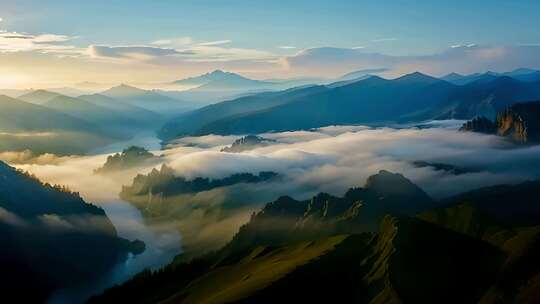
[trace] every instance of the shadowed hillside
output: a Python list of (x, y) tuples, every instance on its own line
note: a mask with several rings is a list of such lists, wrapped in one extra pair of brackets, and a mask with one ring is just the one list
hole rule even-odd
[[(309, 200), (299, 202), (286, 196), (268, 204), (249, 221), (223, 249), (186, 262), (179, 259), (161, 271), (142, 273), (126, 284), (109, 289), (102, 296), (94, 297), (90, 303), (108, 303), (116, 301), (126, 301), (136, 303), (259, 303), (304, 302), (327, 303), (332, 302), (357, 303), (530, 303), (538, 294), (535, 281), (540, 273), (539, 264), (533, 258), (538, 252), (540, 219), (535, 215), (535, 199), (540, 191), (535, 182), (512, 186), (500, 186), (480, 189), (435, 203), (421, 190), (402, 176), (383, 171), (368, 180), (365, 188), (350, 189), (341, 199), (322, 193)], [(377, 215), (377, 225), (371, 230), (372, 215)], [(504, 214), (515, 216), (499, 217)]]
[(102, 209), (83, 201), (81, 197), (65, 188), (42, 183), (34, 177), (18, 171), (0, 162), (0, 234), (2, 241), (2, 254), (0, 258), (0, 264), (2, 268), (1, 289), (7, 300), (16, 296), (21, 302), (32, 303), (44, 302), (53, 290), (77, 286), (88, 282), (111, 270), (113, 266), (127, 258), (128, 252), (139, 253), (145, 249), (141, 241), (130, 242), (117, 236), (115, 229)]

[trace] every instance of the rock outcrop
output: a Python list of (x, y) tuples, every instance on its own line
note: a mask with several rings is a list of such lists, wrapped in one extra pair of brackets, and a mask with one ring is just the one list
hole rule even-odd
[(221, 150), (221, 152), (238, 153), (254, 149), (259, 147), (263, 147), (275, 141), (264, 138), (254, 135), (248, 135), (235, 141), (230, 147), (226, 147)]
[(482, 133), (488, 134), (492, 134), (496, 132), (497, 128), (496, 124), (487, 118), (482, 116), (483, 117), (477, 117), (465, 123), (460, 129), (460, 131), (466, 131)]
[(540, 102), (528, 102), (515, 104), (498, 113), (495, 122), (483, 117), (479, 117), (465, 123), (460, 129), (460, 131), (468, 131), (489, 134), (494, 134), (506, 137), (517, 143), (524, 144), (535, 143), (540, 142)]
[(522, 103), (516, 104), (499, 113), (498, 113), (496, 121), (497, 129), (497, 135), (510, 137), (513, 140), (520, 143), (525, 143), (540, 142), (540, 102), (531, 102), (529, 103)]

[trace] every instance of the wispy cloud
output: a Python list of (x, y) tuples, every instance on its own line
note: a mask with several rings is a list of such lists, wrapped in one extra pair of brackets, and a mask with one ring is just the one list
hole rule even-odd
[(457, 44), (449, 46), (452, 48), (471, 48), (477, 46), (477, 45), (473, 43), (468, 43), (470, 44)]
[(366, 47), (364, 46), (356, 46), (351, 48), (351, 49), (356, 50), (363, 49)]
[(186, 37), (188, 36), (184, 37), (179, 37), (167, 39), (162, 39), (151, 42), (152, 45), (164, 46), (173, 47), (182, 47), (193, 44), (194, 42), (192, 37)]
[(295, 49), (298, 47), (292, 46), (278, 46), (279, 49)]
[(416, 71), (422, 72), (434, 75), (443, 75), (451, 72), (466, 73), (464, 74), (490, 70), (502, 72), (522, 67), (540, 68), (540, 59), (537, 55), (540, 51), (540, 46), (484, 46), (473, 44), (460, 44), (452, 46), (441, 52), (419, 56), (393, 56), (380, 53), (368, 52), (358, 49), (333, 48), (329, 47), (308, 49), (291, 56), (286, 56), (281, 61), (289, 71), (299, 74), (309, 73), (322, 76), (339, 75), (355, 70), (383, 67), (389, 69), (385, 76), (397, 76)]
[(156, 58), (154, 57), (177, 55), (192, 55), (195, 53), (191, 51), (180, 51), (175, 49), (146, 46), (116, 46), (94, 45), (88, 47), (88, 52), (91, 57), (104, 58), (129, 59), (142, 60)]
[(370, 41), (372, 42), (387, 42), (399, 40), (396, 38), (380, 38), (382, 39), (376, 39)]
[(232, 40), (220, 40), (218, 41), (214, 41), (199, 43), (200, 46), (214, 46), (219, 45), (228, 44), (232, 42)]
[(66, 44), (66, 43), (79, 37), (54, 34), (41, 34), (37, 35), (24, 33), (4, 31), (0, 31), (0, 52), (23, 52), (34, 51), (44, 53), (51, 53), (76, 54), (80, 53), (81, 49), (74, 46)]

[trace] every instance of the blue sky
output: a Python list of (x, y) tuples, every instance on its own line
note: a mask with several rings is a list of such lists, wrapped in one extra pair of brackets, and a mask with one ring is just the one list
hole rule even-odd
[[(288, 45), (303, 48), (326, 46), (347, 47), (364, 46), (380, 52), (396, 54), (419, 54), (433, 52), (453, 44), (466, 43), (505, 45), (540, 43), (540, 17), (540, 1), (477, 0), (473, 1), (420, 1), (402, 0), (380, 1), (322, 0), (264, 1), (242, 0), (132, 1), (69, 1), (65, 0), (31, 1), (5, 1), (2, 11), (4, 26), (11, 30), (30, 32), (48, 32), (81, 37), (80, 43), (130, 44), (147, 42), (163, 38), (187, 36), (202, 40), (232, 40), (235, 46), (268, 49)], [(389, 39), (382, 42), (375, 42), (382, 39)]]
[[(75, 77), (76, 71), (70, 71), (69, 66), (75, 66), (90, 79), (96, 78), (111, 66), (104, 63), (107, 58), (113, 60), (117, 68), (110, 76), (112, 82), (126, 73), (135, 75), (136, 81), (143, 81), (143, 76), (151, 71), (155, 77), (164, 79), (191, 75), (216, 68), (228, 69), (257, 77), (319, 75), (326, 71), (336, 74), (359, 68), (379, 68), (387, 61), (395, 63), (394, 74), (408, 71), (397, 57), (429, 56), (447, 52), (451, 46), (480, 46), (491, 49), (474, 50), (483, 58), (499, 55), (497, 63), (489, 60), (473, 68), (482, 70), (511, 68), (523, 64), (533, 67), (540, 63), (530, 59), (534, 50), (526, 50), (528, 60), (516, 58), (523, 53), (522, 46), (540, 46), (540, 0), (507, 1), (497, 0), (439, 1), (388, 0), (384, 1), (320, 0), (267, 1), (245, 0), (146, 0), (75, 1), (61, 0), (0, 0), (0, 31), (0, 64), (17, 62), (18, 68), (8, 66), (0, 69), (4, 76), (4, 83), (27, 79), (36, 65), (54, 67), (58, 79)], [(348, 54), (350, 61), (344, 60), (342, 50), (333, 53), (310, 51), (325, 47), (350, 50), (355, 48), (356, 54)], [(360, 52), (394, 56), (370, 63)], [(413, 67), (436, 73), (445, 73), (448, 69), (442, 65), (436, 69), (425, 64)], [(316, 68), (297, 64), (327, 60), (327, 64)], [(309, 60), (289, 58), (308, 53)], [(466, 62), (455, 71), (469, 72)], [(175, 69), (175, 73), (166, 73), (164, 66)], [(22, 39), (13, 39), (13, 35), (25, 35), (23, 44)], [(434, 58), (420, 58), (425, 62), (433, 63)], [(409, 66), (419, 58), (405, 60)], [(122, 60), (130, 66), (121, 67)], [(31, 59), (33, 65), (24, 65)]]

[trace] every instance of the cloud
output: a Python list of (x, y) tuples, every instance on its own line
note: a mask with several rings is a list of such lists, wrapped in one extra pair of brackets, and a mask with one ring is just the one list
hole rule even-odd
[(193, 38), (189, 37), (176, 37), (178, 38), (163, 39), (157, 40), (152, 42), (151, 44), (161, 46), (177, 47), (181, 47), (193, 44), (194, 43)]
[(12, 165), (27, 164), (36, 164), (40, 165), (55, 164), (59, 164), (71, 158), (69, 157), (60, 157), (50, 153), (38, 154), (35, 153), (30, 150), (23, 150), (25, 151), (11, 152), (0, 152), (0, 160)]
[(26, 221), (15, 214), (1, 207), (0, 208), (0, 223), (6, 224), (12, 226), (23, 227), (27, 225)]
[(63, 43), (76, 39), (77, 37), (53, 34), (40, 34), (36, 35), (32, 34), (4, 31), (0, 31), (0, 52), (27, 52), (31, 51), (43, 53), (54, 53), (68, 55), (78, 55), (81, 53), (82, 49), (69, 45)]
[(501, 72), (523, 67), (540, 68), (540, 57), (536, 55), (540, 52), (540, 46), (481, 46), (474, 44), (459, 44), (448, 48), (441, 52), (429, 55), (415, 56), (394, 56), (371, 52), (361, 49), (349, 49), (328, 47), (307, 49), (290, 56), (283, 57), (281, 61), (284, 66), (292, 72), (301, 74), (338, 75), (357, 69), (364, 69), (376, 66), (384, 67), (390, 70), (386, 75), (391, 76), (397, 76), (415, 71), (436, 75), (443, 75), (451, 72), (470, 73), (492, 70)]
[(200, 46), (212, 46), (219, 45), (228, 44), (232, 42), (232, 40), (217, 40), (219, 41), (215, 41), (199, 43)]
[[(403, 173), (425, 188), (429, 193), (437, 197), (443, 197), (473, 188), (501, 183), (522, 181), (540, 176), (540, 169), (522, 165), (525, 159), (527, 164), (540, 164), (540, 147), (528, 148), (516, 148), (499, 137), (457, 132), (456, 128), (461, 122), (449, 121), (433, 129), (374, 129), (361, 126), (330, 126), (314, 131), (306, 131), (262, 134), (263, 137), (275, 139), (277, 143), (269, 146), (238, 154), (216, 152), (208, 141), (206, 147), (167, 153), (165, 161), (181, 175), (190, 178), (201, 176), (217, 178), (240, 172), (276, 171), (289, 179), (287, 185), (273, 186), (268, 191), (278, 196), (276, 189), (280, 189), (279, 195), (317, 192), (322, 191), (338, 194), (353, 186), (360, 186), (368, 176), (384, 169)], [(456, 176), (428, 168), (417, 168), (412, 163), (419, 160), (446, 163), (462, 167), (475, 168), (473, 173)], [(217, 148), (224, 143), (218, 140), (218, 136), (212, 136)]]
[(125, 59), (146, 60), (162, 56), (185, 55), (193, 55), (194, 53), (190, 51), (180, 51), (175, 49), (145, 46), (114, 46), (92, 45), (88, 47), (88, 52), (92, 57), (103, 58)]
[[(248, 172), (273, 171), (279, 173), (282, 178), (271, 182), (246, 185), (242, 184), (166, 199), (164, 204), (172, 206), (166, 216), (162, 217), (162, 224), (169, 228), (171, 224), (183, 233), (183, 242), (193, 248), (213, 246), (217, 247), (227, 241), (241, 224), (248, 220), (251, 212), (259, 209), (262, 205), (283, 195), (289, 195), (299, 199), (306, 199), (319, 192), (342, 195), (348, 188), (362, 186), (368, 177), (383, 169), (403, 174), (436, 198), (442, 198), (480, 187), (504, 183), (515, 183), (540, 177), (540, 146), (526, 147), (514, 146), (500, 137), (456, 131), (461, 121), (446, 121), (430, 125), (436, 128), (371, 128), (363, 126), (329, 126), (315, 130), (260, 134), (277, 141), (271, 145), (240, 153), (223, 153), (219, 151), (222, 146), (233, 142), (237, 137), (217, 136), (191, 137), (175, 143), (174, 147), (164, 151), (160, 161), (174, 168), (177, 175), (189, 178), (199, 177), (222, 178), (235, 173)], [(75, 191), (79, 191), (86, 200), (102, 205), (115, 224), (129, 227), (137, 216), (117, 202), (121, 185), (131, 184), (135, 173), (147, 174), (155, 166), (144, 166), (111, 178), (92, 175), (92, 170), (102, 165), (108, 155), (86, 157), (75, 157), (55, 165), (22, 165), (17, 167), (30, 171), (47, 182), (67, 185)], [(416, 167), (414, 161), (441, 163), (472, 169), (467, 173), (458, 175), (428, 167)]]
[(396, 38), (380, 38), (382, 39), (376, 39), (370, 41), (372, 42), (387, 42), (399, 40)]
[(54, 137), (58, 136), (58, 134), (53, 132), (0, 132), (0, 136), (18, 137), (22, 138), (29, 137)]
[(292, 46), (284, 45), (286, 46), (278, 46), (279, 49), (295, 49), (298, 47)]

